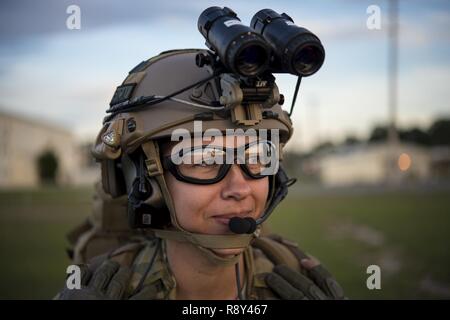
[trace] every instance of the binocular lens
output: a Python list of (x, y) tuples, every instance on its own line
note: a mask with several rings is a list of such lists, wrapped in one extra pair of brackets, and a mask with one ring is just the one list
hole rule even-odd
[(297, 73), (305, 76), (310, 75), (316, 72), (321, 66), (323, 62), (324, 58), (323, 51), (319, 48), (315, 46), (310, 45), (305, 47), (298, 50), (294, 57), (293, 62), (293, 66)]
[(243, 48), (237, 55), (235, 59), (235, 67), (241, 74), (251, 76), (259, 73), (260, 69), (265, 65), (267, 57), (266, 49), (258, 45), (252, 45)]
[(198, 28), (200, 32), (206, 40), (207, 46), (218, 54), (222, 63), (231, 71), (246, 77), (256, 76), (267, 70), (269, 66), (270, 50), (269, 46), (262, 36), (249, 27), (242, 24), (235, 12), (228, 8), (210, 7), (202, 12), (198, 20)]
[(323, 63), (325, 56), (325, 51), (318, 37), (306, 29), (295, 25), (292, 19), (286, 13), (280, 14), (270, 9), (263, 9), (256, 13), (252, 19), (251, 26), (256, 32), (262, 35), (265, 40), (269, 43), (274, 53), (276, 59), (271, 64), (271, 70), (274, 72), (286, 72), (300, 76), (309, 76), (319, 70)]
[(210, 7), (203, 11), (198, 20), (198, 29), (205, 39), (207, 46), (217, 54), (225, 67), (230, 71), (245, 77), (253, 77), (263, 74), (267, 69), (274, 73), (289, 73), (300, 76), (310, 76), (319, 70), (324, 61), (325, 51), (318, 37), (306, 29), (295, 25), (292, 19), (285, 12), (281, 15), (270, 9), (263, 9), (256, 13), (251, 21), (251, 27), (243, 25), (234, 11), (229, 8)]

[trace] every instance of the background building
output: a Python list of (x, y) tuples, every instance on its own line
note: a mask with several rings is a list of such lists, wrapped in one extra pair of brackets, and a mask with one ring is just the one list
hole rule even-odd
[(417, 183), (430, 183), (442, 181), (449, 181), (450, 175), (450, 147), (446, 146), (431, 147), (423, 146), (417, 144), (400, 142), (394, 145), (384, 142), (377, 143), (364, 143), (352, 145), (343, 145), (324, 150), (307, 159), (303, 165), (303, 171), (307, 174), (317, 176), (320, 182), (329, 187), (364, 185), (410, 184)]
[(56, 157), (58, 165), (56, 179), (57, 184), (62, 185), (87, 184), (93, 183), (99, 175), (97, 167), (89, 159), (90, 155), (86, 150), (86, 146), (80, 146), (74, 136), (70, 131), (59, 126), (0, 111), (0, 187), (35, 187), (42, 183), (38, 170), (37, 159), (45, 152), (51, 152)]

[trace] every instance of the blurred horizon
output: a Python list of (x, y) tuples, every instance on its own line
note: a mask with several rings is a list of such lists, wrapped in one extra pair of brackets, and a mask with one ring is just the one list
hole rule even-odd
[[(235, 1), (199, 1), (187, 4), (181, 1), (162, 2), (150, 1), (134, 1), (130, 3), (99, 1), (40, 1), (5, 1), (0, 4), (0, 100), (0, 110), (52, 122), (71, 130), (80, 141), (92, 141), (100, 128), (102, 119), (116, 86), (120, 84), (129, 70), (143, 60), (169, 49), (194, 47), (205, 48), (203, 38), (197, 29), (197, 18), (208, 5), (228, 6), (235, 11), (244, 23), (248, 24), (254, 13), (265, 7), (289, 14), (297, 24), (307, 28), (319, 36), (326, 49), (326, 58), (323, 68), (312, 77), (303, 79), (293, 116), (295, 132), (288, 148), (302, 151), (309, 150), (322, 141), (339, 141), (350, 135), (364, 139), (376, 125), (388, 124), (388, 34), (388, 1), (382, 1), (263, 1), (243, 3)], [(436, 118), (450, 117), (450, 93), (446, 87), (450, 79), (450, 3), (446, 1), (401, 1), (399, 5), (398, 107), (397, 122), (399, 128), (428, 127)], [(276, 74), (278, 86), (286, 98), (284, 108), (289, 109), (296, 79), (293, 75)], [(81, 30), (70, 30), (66, 28), (67, 6), (77, 4), (81, 11)], [(365, 24), (370, 14), (366, 12), (369, 5), (378, 5), (381, 11), (381, 30), (369, 30)]]

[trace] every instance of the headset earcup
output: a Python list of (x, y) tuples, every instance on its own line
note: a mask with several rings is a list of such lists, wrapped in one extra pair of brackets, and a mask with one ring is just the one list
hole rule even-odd
[(117, 168), (116, 160), (106, 160), (101, 160), (101, 169), (102, 183), (103, 189), (105, 193), (109, 194), (114, 198), (116, 198), (126, 194), (126, 188), (124, 178), (122, 173), (118, 167)]
[(152, 193), (148, 200), (145, 202), (147, 203), (153, 207), (158, 209), (165, 208), (166, 204), (161, 190), (156, 180), (154, 179), (150, 179), (149, 183), (150, 183), (152, 189)]
[(170, 224), (170, 214), (165, 205), (164, 199), (157, 183), (154, 179), (145, 179), (147, 193), (143, 194), (139, 189), (140, 180), (137, 178), (133, 181), (132, 188), (128, 196), (128, 221), (131, 228), (146, 228), (151, 227), (160, 228)]

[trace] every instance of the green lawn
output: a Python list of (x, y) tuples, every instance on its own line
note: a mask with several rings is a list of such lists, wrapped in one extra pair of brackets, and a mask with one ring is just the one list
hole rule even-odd
[(52, 298), (64, 283), (66, 268), (70, 261), (66, 256), (65, 250), (67, 246), (64, 234), (90, 213), (92, 189), (46, 189), (37, 191), (22, 191), (0, 192), (0, 286), (0, 298), (45, 299)]
[[(450, 251), (447, 247), (450, 243), (450, 192), (437, 193), (391, 193), (367, 195), (329, 195), (313, 196), (291, 195), (288, 201), (281, 204), (276, 214), (271, 219), (272, 231), (278, 231), (295, 240), (307, 251), (321, 260), (332, 272), (343, 286), (350, 298), (360, 299), (423, 298), (450, 298)], [(372, 264), (381, 266), (381, 290), (368, 290), (366, 285), (367, 267)]]
[[(450, 192), (418, 193), (389, 193), (368, 195), (308, 195), (292, 192), (276, 211), (269, 221), (271, 229), (299, 242), (302, 248), (320, 259), (340, 281), (350, 298), (367, 298), (371, 299), (386, 298), (450, 298), (450, 250), (446, 249), (450, 241)], [(54, 296), (64, 283), (65, 269), (69, 263), (65, 253), (66, 246), (65, 233), (90, 213), (92, 189), (49, 189), (44, 190), (0, 191), (0, 298), (48, 299)], [(368, 290), (366, 286), (366, 267), (372, 264), (380, 265), (382, 274), (381, 290)]]

